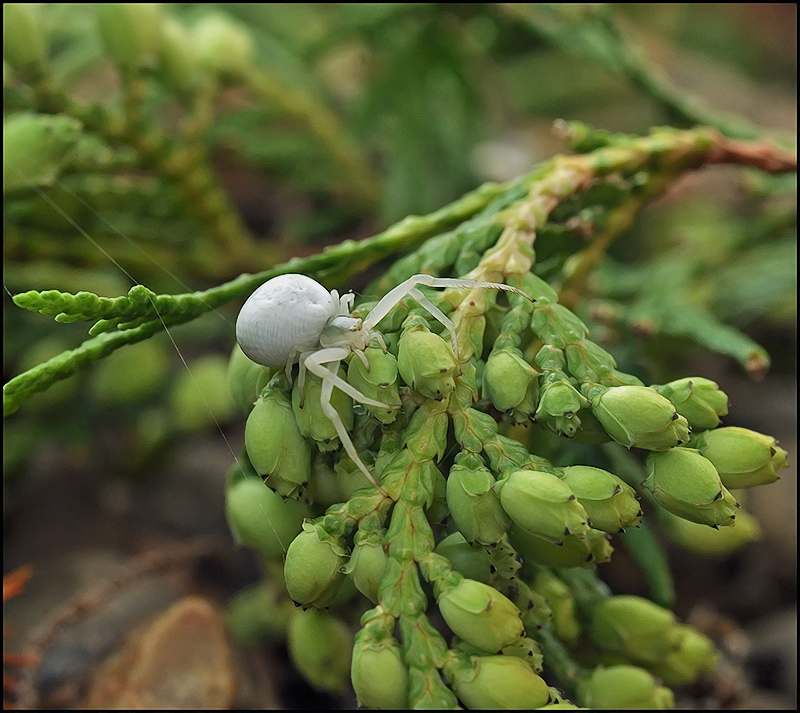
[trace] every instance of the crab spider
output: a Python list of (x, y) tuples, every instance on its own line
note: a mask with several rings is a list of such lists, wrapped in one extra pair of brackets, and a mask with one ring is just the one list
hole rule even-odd
[(241, 349), (253, 361), (264, 366), (285, 367), (290, 383), (292, 366), (299, 361), (298, 385), (302, 388), (306, 369), (322, 379), (321, 408), (332, 423), (347, 454), (375, 487), (382, 490), (360, 458), (337, 412), (330, 402), (333, 387), (338, 388), (359, 403), (384, 408), (394, 408), (366, 396), (338, 376), (339, 363), (353, 352), (369, 367), (364, 352), (374, 336), (386, 348), (376, 326), (406, 295), (413, 298), (449, 331), (453, 351), (457, 353), (454, 323), (418, 289), (419, 285), (440, 288), (486, 288), (513, 292), (532, 299), (521, 290), (503, 284), (463, 279), (441, 278), (420, 274), (412, 276), (388, 292), (375, 306), (363, 320), (350, 315), (355, 297), (351, 292), (340, 296), (336, 290), (330, 291), (311, 278), (300, 274), (284, 274), (271, 279), (262, 285), (247, 299), (237, 318), (236, 336)]

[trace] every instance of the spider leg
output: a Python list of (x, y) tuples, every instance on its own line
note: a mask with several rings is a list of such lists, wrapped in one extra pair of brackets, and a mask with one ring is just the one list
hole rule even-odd
[(417, 288), (413, 287), (408, 293), (412, 297), (438, 321), (447, 329), (450, 336), (451, 346), (456, 357), (458, 354), (458, 349), (454, 323), (432, 302)]
[(355, 400), (362, 404), (391, 409), (398, 408), (369, 398), (329, 369), (322, 365), (330, 362), (344, 360), (352, 351), (341, 347), (330, 347), (311, 352), (304, 360), (305, 367), (310, 371), (323, 379), (323, 382), (329, 382)]
[(464, 279), (448, 278), (440, 278), (429, 275), (419, 274), (409, 278), (388, 292), (375, 306), (363, 322), (365, 328), (372, 329), (405, 297), (410, 294), (419, 285), (441, 288), (451, 287), (456, 288), (472, 289), (478, 287), (513, 292), (533, 301), (529, 295), (520, 289), (503, 284)]

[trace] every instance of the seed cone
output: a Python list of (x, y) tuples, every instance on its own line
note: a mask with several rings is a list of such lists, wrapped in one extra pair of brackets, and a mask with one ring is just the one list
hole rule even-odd
[(500, 349), (494, 348), (486, 362), (482, 377), (482, 392), (484, 397), (489, 399), (497, 409), (510, 415), (514, 423), (524, 423), (536, 407), (538, 387), (538, 372), (523, 358), (520, 349), (511, 346)]
[(748, 429), (737, 427), (724, 427), (700, 434), (693, 442), (693, 446), (714, 465), (724, 485), (730, 489), (748, 488), (773, 482), (778, 479), (778, 471), (787, 466), (787, 452), (778, 446), (774, 438)]
[(690, 626), (686, 625), (678, 625), (678, 646), (661, 661), (648, 666), (649, 670), (668, 685), (673, 686), (686, 685), (692, 683), (704, 672), (713, 670), (719, 660), (720, 655), (709, 638)]
[(720, 390), (716, 382), (700, 377), (692, 377), (674, 381), (662, 386), (652, 386), (656, 391), (670, 400), (680, 415), (686, 418), (692, 428), (697, 430), (712, 429), (718, 427), (721, 417), (728, 414), (728, 396)]
[[(348, 382), (366, 396), (391, 406), (400, 406), (401, 402), (398, 389), (398, 370), (397, 359), (390, 353), (384, 353), (381, 348), (370, 346), (364, 352), (369, 364), (369, 370), (366, 369), (361, 359), (354, 355), (349, 361), (347, 375)], [(390, 424), (397, 418), (398, 410), (371, 406), (364, 407), (383, 424)]]
[(402, 659), (400, 647), (394, 638), (385, 639), (378, 642), (367, 638), (360, 632), (356, 639), (353, 654), (351, 670), (352, 683), (356, 693), (358, 705), (372, 709), (389, 709), (402, 710), (408, 708), (408, 670)]
[(247, 414), (252, 409), (260, 393), (267, 384), (275, 370), (255, 363), (246, 356), (239, 346), (235, 344), (228, 363), (227, 380), (229, 390), (235, 404)]
[(295, 610), (289, 625), (287, 641), (289, 653), (293, 663), (311, 685), (318, 690), (334, 694), (339, 693), (347, 686), (351, 663), (352, 638), (349, 629), (345, 623), (328, 613), (314, 610)]
[(455, 387), (454, 375), (456, 371), (456, 362), (450, 345), (443, 339), (422, 325), (414, 323), (409, 327), (404, 328), (398, 344), (398, 368), (403, 381), (424, 396), (438, 401), (449, 395)]
[[(322, 410), (321, 399), (322, 379), (314, 374), (306, 372), (302, 392), (299, 387), (299, 382), (295, 382), (292, 391), (292, 409), (301, 435), (314, 441), (321, 452), (325, 452), (338, 449), (339, 441), (334, 424)], [(346, 430), (351, 431), (353, 426), (353, 404), (351, 398), (335, 387), (331, 395), (330, 402), (339, 415)], [(337, 375), (344, 380), (345, 374), (344, 369), (340, 366)]]
[(555, 432), (568, 437), (574, 437), (581, 425), (581, 421), (577, 414), (580, 409), (590, 405), (589, 401), (581, 395), (569, 381), (556, 373), (552, 372), (543, 378), (539, 399), (539, 404), (535, 413), (536, 420), (545, 423)]
[(97, 8), (97, 16), (99, 31), (108, 55), (118, 66), (128, 69), (136, 69), (155, 66), (157, 55), (161, 39), (160, 23), (162, 19), (161, 6), (157, 3), (98, 3)]
[(297, 535), (287, 549), (284, 573), (287, 591), (292, 599), (299, 604), (319, 608), (327, 607), (336, 595), (346, 576), (341, 571), (346, 561), (344, 548), (314, 523), (306, 522), (301, 533)]
[(536, 591), (544, 596), (553, 614), (553, 624), (554, 630), (559, 639), (568, 643), (572, 643), (576, 641), (581, 631), (581, 626), (577, 617), (575, 600), (566, 584), (549, 571), (540, 570), (537, 574), (532, 583)]
[(452, 681), (453, 688), (463, 704), (470, 709), (504, 710), (509, 709), (532, 709), (544, 705), (549, 699), (549, 692), (546, 682), (534, 672), (524, 660), (514, 656), (496, 655), (494, 656), (470, 656), (468, 661), (449, 668), (446, 673)]
[(597, 529), (614, 534), (629, 527), (636, 527), (641, 520), (642, 512), (634, 489), (615, 475), (599, 468), (587, 466), (572, 466), (564, 469), (564, 482), (568, 485), (588, 514), (591, 526)]
[(687, 420), (678, 414), (670, 401), (648, 387), (631, 385), (610, 388), (598, 387), (590, 388), (587, 394), (592, 403), (592, 411), (610, 436), (619, 443), (629, 448), (636, 447), (656, 451), (664, 451), (688, 440), (689, 429)]
[(466, 540), (461, 532), (456, 532), (446, 537), (437, 544), (434, 552), (448, 559), (454, 569), (467, 578), (488, 584), (491, 577), (491, 565), (489, 557), (484, 548), (472, 545)]
[(757, 518), (742, 510), (737, 513), (736, 526), (716, 529), (681, 518), (665, 510), (660, 520), (664, 531), (670, 539), (684, 548), (707, 557), (718, 557), (725, 556), (740, 549), (748, 543), (758, 540), (761, 536), (761, 528)]
[(563, 537), (560, 545), (530, 534), (518, 525), (511, 529), (510, 535), (512, 543), (525, 561), (558, 568), (590, 567), (609, 561), (613, 551), (609, 534), (591, 528), (583, 539), (573, 535)]
[(378, 589), (385, 571), (388, 557), (383, 546), (384, 530), (372, 532), (358, 532), (355, 537), (351, 555), (344, 572), (351, 577), (357, 589), (375, 604), (378, 600)]
[(633, 710), (655, 710), (674, 708), (674, 695), (670, 690), (658, 684), (651, 674), (638, 667), (625, 665), (606, 667), (599, 666), (594, 669), (590, 678), (579, 685), (579, 699), (588, 709)]
[(246, 28), (220, 13), (213, 13), (205, 16), (199, 20), (193, 29), (192, 35), (199, 62), (205, 69), (225, 77), (244, 75), (250, 70), (254, 62), (254, 50), (252, 37)]
[(567, 536), (585, 537), (589, 530), (588, 515), (566, 483), (555, 475), (539, 471), (517, 470), (505, 474), (496, 484), (495, 491), (499, 493), (502, 507), (514, 522), (531, 534), (554, 543), (560, 542)]
[(733, 526), (738, 505), (735, 499), (722, 483), (713, 464), (696, 450), (688, 448), (675, 448), (666, 452), (648, 454), (646, 461), (647, 476), (643, 484), (653, 495), (660, 505), (670, 512), (693, 522), (713, 526)]
[(464, 452), (456, 458), (456, 463), (452, 466), (446, 485), (447, 505), (451, 515), (459, 530), (468, 542), (476, 542), (487, 545), (497, 543), (507, 531), (510, 523), (498, 497), (493, 490), (496, 480), (478, 456)]

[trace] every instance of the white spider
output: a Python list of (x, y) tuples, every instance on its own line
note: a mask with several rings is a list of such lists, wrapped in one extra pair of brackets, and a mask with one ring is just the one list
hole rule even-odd
[(388, 292), (375, 306), (363, 320), (349, 316), (355, 297), (351, 292), (339, 297), (337, 290), (329, 291), (312, 278), (299, 274), (284, 274), (271, 279), (262, 285), (247, 299), (238, 316), (236, 326), (237, 341), (245, 354), (256, 363), (272, 367), (285, 367), (290, 383), (292, 365), (299, 360), (298, 386), (302, 388), (306, 369), (322, 378), (321, 405), (323, 412), (331, 421), (347, 454), (376, 488), (382, 490), (358, 455), (339, 414), (329, 402), (334, 386), (362, 404), (386, 408), (392, 407), (369, 398), (338, 376), (339, 363), (355, 351), (368, 370), (369, 365), (363, 352), (375, 336), (386, 351), (382, 336), (374, 327), (404, 298), (410, 295), (449, 331), (454, 352), (456, 352), (455, 330), (453, 322), (418, 289), (418, 285), (442, 288), (485, 288), (509, 291), (531, 298), (521, 290), (502, 284), (463, 279), (440, 278), (421, 274), (412, 276)]

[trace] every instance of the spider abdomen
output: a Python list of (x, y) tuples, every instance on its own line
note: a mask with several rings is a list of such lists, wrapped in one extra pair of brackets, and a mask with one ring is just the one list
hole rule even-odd
[(337, 311), (337, 301), (330, 292), (312, 278), (298, 274), (288, 274), (275, 277), (263, 284), (248, 298), (239, 314), (236, 325), (237, 340), (243, 351), (250, 359), (265, 366), (282, 367), (298, 352), (315, 350), (319, 345), (319, 339), (324, 327)]

